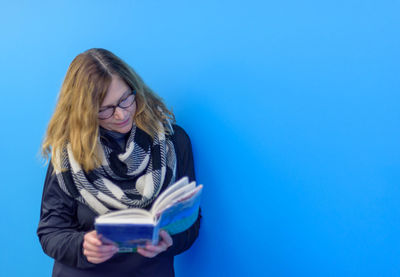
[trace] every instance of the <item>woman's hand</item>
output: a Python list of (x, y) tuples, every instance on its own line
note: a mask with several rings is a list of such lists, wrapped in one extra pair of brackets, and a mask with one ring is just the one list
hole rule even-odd
[(93, 231), (89, 232), (84, 235), (83, 248), (83, 253), (87, 258), (88, 261), (95, 264), (101, 263), (111, 258), (118, 250), (117, 246), (110, 244), (105, 244), (101, 241), (97, 235), (97, 233), (94, 229)]
[(162, 230), (161, 229), (160, 234), (161, 239), (157, 245), (152, 245), (151, 243), (147, 243), (145, 247), (138, 247), (137, 252), (143, 256), (150, 258), (152, 258), (165, 251), (173, 244), (173, 241), (171, 237), (166, 231)]

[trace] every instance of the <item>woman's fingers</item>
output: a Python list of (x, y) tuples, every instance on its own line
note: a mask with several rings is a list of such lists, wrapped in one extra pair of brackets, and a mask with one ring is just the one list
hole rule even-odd
[(93, 231), (89, 232), (84, 235), (84, 241), (90, 244), (99, 246), (103, 244), (102, 243), (98, 236), (97, 237), (97, 233), (94, 229)]
[(173, 242), (172, 238), (166, 231), (162, 230), (161, 229), (160, 234), (161, 239), (157, 245), (153, 245), (149, 243), (144, 247), (138, 247), (138, 253), (146, 257), (150, 258), (154, 257), (160, 253), (165, 251), (169, 248), (168, 247), (172, 246)]
[(96, 264), (101, 263), (109, 259), (114, 255), (112, 253), (112, 255), (101, 257), (90, 257), (92, 256), (87, 257), (87, 260), (92, 263)]
[(162, 239), (162, 241), (166, 243), (167, 247), (168, 247), (172, 246), (173, 242), (173, 240), (171, 236), (164, 230), (161, 230), (160, 233), (160, 235)]
[(102, 257), (112, 255), (116, 253), (118, 249), (114, 246), (112, 246), (105, 248), (105, 247), (100, 249), (92, 250), (86, 248), (85, 247), (83, 251), (84, 255), (94, 257)]
[(159, 253), (160, 253), (164, 251), (168, 248), (165, 243), (160, 243), (157, 245), (146, 245), (144, 249), (147, 251), (153, 252), (158, 254)]
[(110, 244), (104, 245), (99, 246), (91, 244), (85, 241), (84, 240), (83, 246), (84, 250), (92, 251), (94, 252), (105, 253), (112, 252), (118, 249), (117, 248), (117, 247), (113, 245)]
[(94, 263), (100, 263), (105, 261), (111, 258), (118, 250), (118, 249), (115, 245), (103, 244), (97, 235), (96, 231), (92, 231), (90, 232), (89, 232), (84, 235), (83, 248), (83, 254), (86, 256), (88, 261)]
[(157, 253), (150, 251), (149, 251), (144, 248), (142, 248), (138, 247), (137, 252), (143, 256), (148, 258), (152, 258), (154, 257), (159, 253)]

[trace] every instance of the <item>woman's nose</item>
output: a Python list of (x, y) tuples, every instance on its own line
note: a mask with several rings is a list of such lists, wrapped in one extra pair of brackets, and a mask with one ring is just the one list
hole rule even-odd
[(118, 120), (123, 120), (124, 118), (124, 112), (125, 110), (121, 108), (118, 106), (117, 106), (114, 113), (114, 118)]

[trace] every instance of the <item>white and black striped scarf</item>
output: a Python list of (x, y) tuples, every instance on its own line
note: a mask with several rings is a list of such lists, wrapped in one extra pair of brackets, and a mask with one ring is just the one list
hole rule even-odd
[(164, 129), (161, 125), (162, 131), (155, 135), (154, 140), (142, 130), (133, 125), (124, 150), (119, 151), (112, 144), (116, 142), (109, 138), (101, 136), (98, 141), (101, 145), (101, 155), (102, 165), (89, 173), (84, 171), (74, 158), (69, 143), (63, 150), (59, 157), (62, 171), (56, 171), (56, 175), (62, 190), (68, 195), (88, 206), (99, 215), (104, 214), (111, 210), (125, 209), (133, 207), (143, 208), (149, 205), (158, 195), (163, 185), (169, 186), (175, 181), (176, 165), (176, 156), (174, 146), (169, 136), (165, 135)]

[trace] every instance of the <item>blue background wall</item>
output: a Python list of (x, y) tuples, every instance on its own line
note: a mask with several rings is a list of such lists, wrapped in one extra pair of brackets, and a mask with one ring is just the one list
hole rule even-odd
[(50, 276), (52, 260), (42, 253), (36, 233), (45, 168), (38, 157), (38, 150), (68, 65), (77, 54), (91, 47), (103, 47), (111, 50), (131, 64), (151, 87), (160, 94), (175, 112), (178, 121), (190, 134), (193, 144), (198, 180), (205, 185), (203, 204), (204, 218), (200, 238), (191, 250), (176, 259), (178, 276), (254, 276), (400, 276), (400, 187), (400, 130), (400, 68), (400, 2), (395, 0), (275, 1), (159, 1), (13, 1), (1, 3), (0, 18), (1, 164), (1, 191), (0, 196), (2, 249), (0, 253), (0, 276)]

